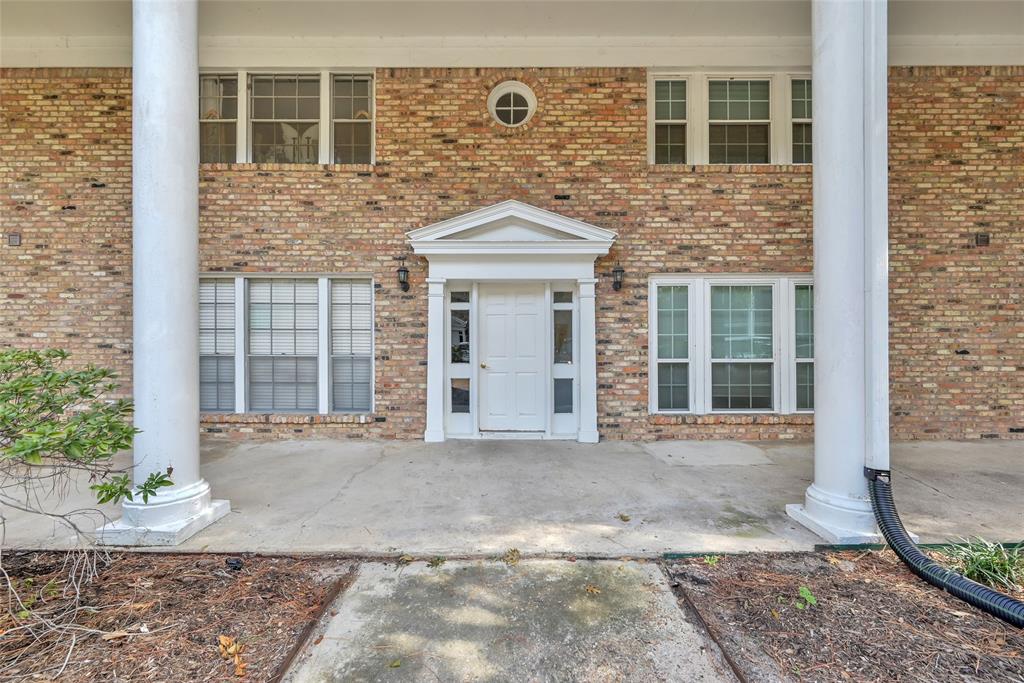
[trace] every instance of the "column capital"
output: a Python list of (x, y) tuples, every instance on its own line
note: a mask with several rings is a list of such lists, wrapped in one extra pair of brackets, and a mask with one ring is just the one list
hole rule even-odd
[(595, 297), (596, 287), (598, 280), (595, 278), (578, 278), (577, 282), (579, 290), (579, 294), (581, 298), (591, 298)]
[(445, 278), (438, 278), (428, 277), (425, 281), (428, 287), (428, 296), (433, 297), (443, 297), (446, 280)]

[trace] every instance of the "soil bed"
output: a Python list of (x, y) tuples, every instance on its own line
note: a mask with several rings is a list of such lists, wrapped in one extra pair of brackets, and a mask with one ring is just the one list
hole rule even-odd
[[(350, 579), (348, 562), (323, 559), (241, 556), (242, 568), (231, 568), (223, 555), (188, 555), (145, 553), (120, 553), (97, 557), (98, 577), (82, 586), (74, 628), (44, 629), (25, 612), (3, 580), (3, 609), (0, 615), (0, 681), (183, 681), (270, 681), (335, 589)], [(33, 614), (69, 624), (67, 609), (75, 604), (69, 595), (67, 558), (77, 556), (62, 553), (4, 552), (3, 566), (23, 603), (28, 604)], [(233, 657), (221, 657), (219, 636), (225, 636), (242, 645), (239, 670)], [(32, 636), (22, 625), (34, 623)]]
[[(693, 603), (744, 678), (750, 681), (804, 680), (812, 681), (1024, 681), (1024, 633), (932, 587), (915, 577), (890, 551), (870, 552), (760, 554), (727, 556), (716, 559), (692, 558), (667, 564), (677, 594)], [(808, 605), (800, 589), (806, 587), (817, 604)]]

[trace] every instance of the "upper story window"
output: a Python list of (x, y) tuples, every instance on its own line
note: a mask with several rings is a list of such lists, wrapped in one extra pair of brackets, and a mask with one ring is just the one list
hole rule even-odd
[(809, 163), (811, 159), (811, 80), (807, 74), (753, 70), (744, 73), (668, 72), (651, 71), (648, 76), (648, 162), (657, 165), (750, 164), (774, 164)]
[[(250, 74), (240, 71), (232, 74), (201, 74), (199, 80), (200, 116), (200, 162), (205, 163), (303, 163), (372, 164), (374, 155), (374, 91), (372, 74), (343, 74), (326, 71), (283, 74)], [(239, 84), (246, 87), (239, 94)]]
[(238, 105), (237, 75), (202, 75), (199, 82), (200, 150), (200, 161), (204, 163), (229, 163), (236, 161), (236, 136)]
[(332, 107), (334, 163), (367, 164), (371, 163), (372, 142), (372, 78), (367, 75), (337, 75), (333, 75), (333, 92)]
[(687, 81), (683, 80), (655, 80), (655, 138), (654, 142), (655, 164), (686, 164)]
[(770, 80), (710, 80), (708, 84), (708, 111), (709, 163), (752, 163), (765, 164), (771, 162), (770, 147)]
[(793, 163), (811, 163), (812, 159), (812, 83), (810, 79), (798, 79), (794, 78), (791, 82), (792, 156)]
[(320, 79), (318, 75), (260, 75), (251, 77), (250, 90), (251, 136), (251, 161), (258, 163), (316, 163), (319, 159), (320, 119)]

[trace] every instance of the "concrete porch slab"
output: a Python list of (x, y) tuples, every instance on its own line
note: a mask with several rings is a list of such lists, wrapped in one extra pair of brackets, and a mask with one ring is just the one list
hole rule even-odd
[(287, 683), (326, 683), (330, 681), (419, 681), (602, 680), (719, 682), (736, 680), (713, 644), (684, 614), (658, 565), (639, 562), (536, 560), (509, 566), (497, 561), (448, 562), (437, 568), (421, 562), (402, 567), (378, 563), (363, 563), (354, 584), (340, 597), (283, 680)]
[[(664, 444), (509, 441), (404, 442), (305, 440), (248, 443), (204, 442), (202, 473), (216, 497), (231, 500), (232, 512), (181, 545), (178, 550), (283, 553), (316, 552), (466, 556), (492, 556), (514, 546), (527, 555), (657, 556), (665, 552), (726, 552), (809, 549), (822, 541), (786, 515), (785, 504), (802, 502), (813, 471), (810, 443), (668, 442)], [(907, 528), (929, 543), (976, 535), (999, 541), (1020, 541), (1024, 535), (1024, 508), (1019, 501), (1024, 485), (1024, 441), (995, 442), (916, 442), (893, 445), (894, 494)], [(6, 547), (59, 549), (77, 541), (59, 522), (6, 509)], [(94, 509), (87, 482), (82, 481), (61, 501), (50, 501), (54, 510)], [(121, 514), (118, 507), (109, 506), (75, 518), (89, 531)]]

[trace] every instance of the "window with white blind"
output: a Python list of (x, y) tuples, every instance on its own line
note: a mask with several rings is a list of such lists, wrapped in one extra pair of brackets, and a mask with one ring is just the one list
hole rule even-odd
[(813, 302), (811, 278), (806, 275), (743, 275), (673, 276), (654, 276), (650, 282), (650, 411), (659, 413), (798, 412), (813, 410)]
[(331, 361), (333, 410), (343, 412), (369, 412), (371, 403), (372, 367), (372, 289), (370, 281), (346, 280), (333, 280), (331, 284)]
[(235, 295), (234, 281), (228, 279), (204, 279), (200, 281), (199, 296), (200, 409), (204, 411), (233, 411), (235, 407)]
[(373, 287), (371, 279), (320, 276), (270, 277), (203, 277), (200, 282), (200, 410), (269, 413), (289, 413), (372, 412), (373, 402)]
[(315, 412), (318, 407), (318, 285), (316, 279), (267, 279), (249, 281), (248, 341), (249, 351), (249, 404), (252, 412)]

